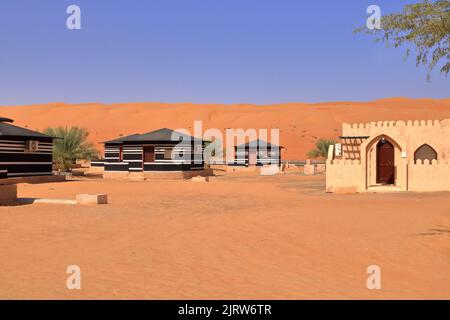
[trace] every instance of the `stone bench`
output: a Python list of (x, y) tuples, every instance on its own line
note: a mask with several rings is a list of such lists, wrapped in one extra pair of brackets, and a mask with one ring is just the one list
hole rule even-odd
[(76, 197), (76, 203), (79, 204), (83, 205), (96, 204), (106, 204), (108, 203), (108, 199), (107, 194), (78, 194)]
[(209, 177), (197, 176), (195, 176), (191, 178), (191, 181), (194, 182), (209, 182)]

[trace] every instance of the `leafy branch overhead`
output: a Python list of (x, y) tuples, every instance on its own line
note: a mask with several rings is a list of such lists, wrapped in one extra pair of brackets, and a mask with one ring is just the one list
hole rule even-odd
[(444, 63), (439, 71), (447, 76), (450, 70), (450, 1), (446, 0), (439, 0), (432, 2), (426, 0), (420, 3), (405, 5), (402, 13), (397, 13), (386, 15), (381, 17), (381, 29), (375, 29), (371, 30), (365, 27), (362, 27), (355, 30), (356, 33), (363, 32), (367, 34), (380, 36), (375, 41), (382, 42), (395, 47), (406, 46), (406, 55), (408, 58), (413, 48), (416, 53), (416, 66), (423, 65), (428, 68), (428, 79), (431, 72), (438, 63)]

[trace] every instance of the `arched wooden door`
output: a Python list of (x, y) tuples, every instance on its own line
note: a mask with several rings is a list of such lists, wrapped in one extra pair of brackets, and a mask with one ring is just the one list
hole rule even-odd
[(384, 184), (395, 184), (395, 150), (393, 145), (385, 139), (381, 139), (377, 145), (377, 183)]

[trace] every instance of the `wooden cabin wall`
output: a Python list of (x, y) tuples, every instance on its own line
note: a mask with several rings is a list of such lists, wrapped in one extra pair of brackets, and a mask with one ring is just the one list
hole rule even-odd
[[(203, 146), (201, 152), (201, 163), (195, 164), (194, 161), (194, 145), (178, 145), (175, 143), (167, 143), (165, 144), (160, 144), (155, 146), (155, 158), (153, 162), (148, 162), (144, 163), (144, 171), (186, 171), (198, 168), (199, 169), (204, 168), (203, 155)], [(188, 159), (170, 159), (166, 156), (166, 152), (182, 152)]]
[[(123, 160), (119, 162), (120, 156), (120, 150), (119, 145), (105, 145), (105, 171), (128, 171), (132, 172), (153, 171), (181, 171), (204, 168), (204, 163), (203, 156), (204, 146), (202, 146), (201, 153), (201, 163), (194, 163), (194, 145), (180, 146), (175, 143), (171, 143), (146, 143), (142, 144), (132, 143), (124, 143), (123, 147)], [(183, 152), (190, 157), (188, 159), (175, 160), (165, 158), (166, 150), (171, 150), (175, 147), (175, 152)], [(143, 162), (143, 152), (144, 146), (154, 146), (154, 162)]]
[(128, 167), (130, 172), (142, 172), (143, 162), (143, 148), (142, 144), (124, 144), (123, 149), (123, 162), (124, 162), (128, 163)]
[[(273, 164), (281, 165), (281, 148), (276, 149), (278, 150), (273, 150), (276, 152), (275, 155), (270, 156), (261, 156), (258, 148), (257, 152), (257, 158), (256, 165), (259, 166)], [(234, 161), (227, 165), (242, 166), (249, 166), (249, 149), (248, 147), (244, 149), (236, 148), (235, 153)], [(267, 152), (273, 152), (271, 148), (267, 148)]]
[(106, 171), (129, 171), (128, 162), (124, 161), (120, 161), (120, 154), (122, 146), (119, 144), (105, 144), (104, 163), (104, 167)]
[[(32, 138), (28, 139), (20, 137), (0, 137), (0, 171), (7, 170), (6, 177), (39, 176), (48, 175), (52, 175), (52, 157), (53, 143), (51, 138)], [(27, 151), (26, 144), (28, 140), (38, 141), (39, 143), (38, 150), (33, 152)]]

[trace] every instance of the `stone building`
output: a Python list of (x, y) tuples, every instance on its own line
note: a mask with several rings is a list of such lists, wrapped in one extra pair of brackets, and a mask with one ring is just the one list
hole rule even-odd
[(331, 146), (328, 153), (326, 173), (326, 184), (327, 192), (397, 191), (450, 191), (450, 119), (439, 121), (395, 121), (373, 122), (366, 124), (343, 124), (341, 143)]

